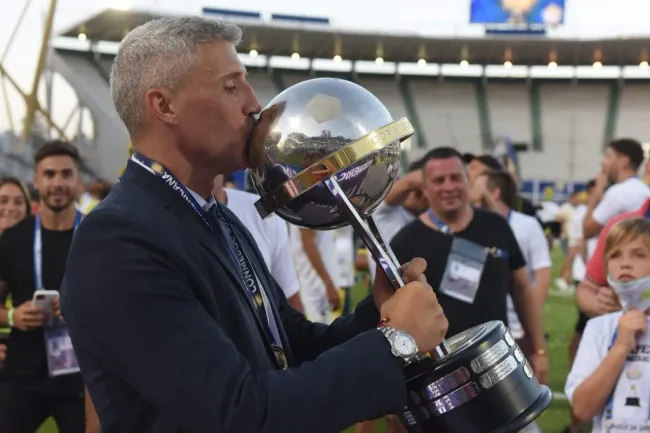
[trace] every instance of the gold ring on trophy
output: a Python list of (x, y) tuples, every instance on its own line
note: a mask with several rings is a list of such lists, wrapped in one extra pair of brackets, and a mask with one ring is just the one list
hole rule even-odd
[(363, 137), (328, 155), (306, 168), (258, 200), (255, 205), (262, 218), (267, 217), (278, 209), (286, 205), (295, 197), (303, 193), (327, 178), (353, 165), (362, 159), (396, 141), (401, 142), (415, 134), (415, 130), (407, 118), (402, 118), (385, 126), (372, 131)]

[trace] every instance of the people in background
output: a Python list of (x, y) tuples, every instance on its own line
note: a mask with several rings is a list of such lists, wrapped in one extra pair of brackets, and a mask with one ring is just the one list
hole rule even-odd
[(532, 354), (529, 358), (540, 380), (545, 383), (548, 367), (539, 298), (531, 288), (525, 259), (514, 234), (505, 218), (490, 211), (474, 208), (470, 205), (468, 174), (459, 153), (454, 148), (440, 147), (430, 151), (423, 159), (423, 190), (430, 207), (425, 213), (402, 229), (393, 239), (391, 246), (399, 262), (407, 261), (414, 257), (423, 257), (428, 263), (425, 275), (437, 294), (449, 320), (448, 337), (491, 320), (499, 320), (508, 324), (506, 303), (507, 295), (512, 294), (516, 313), (522, 321), (524, 331), (531, 343)]
[(639, 168), (644, 161), (644, 153), (641, 144), (636, 140), (626, 138), (612, 141), (605, 151), (601, 165), (601, 169), (596, 178), (596, 182), (593, 193), (588, 204), (588, 208), (584, 224), (584, 238), (588, 239), (597, 235), (607, 223), (612, 218), (623, 213), (632, 211), (639, 208), (650, 195), (650, 188), (637, 176)]
[[(551, 260), (549, 246), (543, 230), (537, 219), (513, 210), (517, 194), (517, 187), (515, 181), (509, 173), (501, 171), (499, 172), (489, 172), (478, 177), (474, 184), (475, 195), (481, 198), (481, 203), (490, 210), (501, 215), (506, 218), (513, 232), (526, 263), (526, 268), (538, 305), (544, 306), (550, 288), (551, 274)], [(519, 318), (515, 310), (512, 297), (508, 295), (507, 302), (508, 326), (522, 351), (527, 358), (533, 354), (532, 346), (523, 329)], [(520, 432), (542, 432), (534, 421)]]
[[(497, 158), (491, 155), (483, 155), (477, 156), (467, 153), (462, 156), (463, 161), (467, 166), (468, 179), (470, 187), (472, 186), (476, 178), (489, 172), (497, 172), (506, 171), (505, 168)], [(523, 214), (536, 217), (536, 209), (532, 202), (517, 193), (513, 207), (513, 209)]]
[(338, 261), (338, 274), (340, 300), (339, 307), (333, 310), (333, 318), (335, 319), (350, 312), (350, 291), (355, 282), (356, 265), (355, 267), (356, 250), (354, 246), (354, 229), (350, 226), (346, 226), (333, 231), (336, 247), (336, 254)]
[[(422, 160), (416, 160), (410, 165), (406, 174), (398, 179), (387, 194), (384, 200), (374, 213), (373, 218), (382, 236), (384, 242), (388, 245), (396, 234), (405, 226), (414, 220), (423, 212), (427, 209), (428, 205), (421, 189), (422, 181)], [(376, 262), (371, 256), (368, 261), (368, 269), (373, 280), (376, 270)]]
[[(511, 176), (505, 172), (490, 172), (476, 179), (474, 188), (482, 198), (483, 206), (505, 217), (509, 223), (525, 260), (529, 279), (534, 290), (538, 305), (543, 306), (549, 293), (551, 273), (551, 262), (550, 251), (543, 230), (536, 219), (513, 210), (512, 207), (515, 202), (517, 188)], [(511, 296), (508, 296), (508, 324), (513, 334), (526, 356), (530, 355), (530, 343), (524, 339), (525, 335), (518, 317), (515, 311)]]
[[(8, 229), (24, 219), (31, 214), (31, 201), (27, 187), (18, 179), (10, 177), (0, 179), (0, 236), (7, 229)], [(6, 357), (7, 348), (5, 344), (0, 343), (0, 363), (2, 363)]]
[(650, 159), (647, 159), (644, 165), (643, 174), (643, 178), (642, 176), (643, 181), (646, 185), (650, 185)]
[[(597, 239), (593, 238), (585, 240), (583, 236), (583, 223), (587, 210), (587, 203), (595, 185), (595, 180), (592, 179), (587, 182), (584, 194), (579, 195), (580, 198), (569, 224), (567, 233), (569, 245), (567, 257), (571, 264), (571, 268), (573, 283), (577, 288), (585, 278), (586, 269), (585, 264), (593, 254), (596, 248)], [(578, 307), (578, 318), (572, 338), (569, 347), (569, 359), (572, 364), (579, 342), (589, 317)]]
[(560, 237), (562, 228), (560, 223), (556, 221), (557, 214), (559, 213), (560, 206), (555, 201), (555, 188), (548, 186), (543, 189), (543, 200), (539, 203), (536, 214), (540, 221), (550, 242)]
[(287, 252), (286, 248), (289, 243), (287, 224), (276, 215), (263, 219), (261, 217), (253, 204), (259, 199), (258, 195), (224, 186), (225, 176), (220, 175), (215, 178), (213, 194), (218, 201), (224, 204), (236, 214), (246, 227), (254, 238), (268, 268), (271, 274), (282, 289), (290, 305), (300, 311), (304, 311), (299, 292), (300, 287), (291, 257)]
[(328, 324), (334, 320), (333, 313), (341, 304), (341, 297), (339, 291), (339, 266), (338, 259), (335, 253), (336, 249), (336, 243), (333, 231), (318, 231), (290, 225), (289, 230), (291, 253), (300, 286), (300, 294), (305, 314), (311, 321)]
[(31, 201), (28, 189), (18, 178), (7, 177), (0, 180), (0, 235), (7, 229), (13, 226), (31, 214)]
[(581, 195), (581, 191), (574, 191), (568, 200), (561, 205), (555, 217), (555, 221), (561, 225), (560, 239), (560, 243), (564, 257), (559, 277), (555, 280), (555, 286), (564, 291), (565, 290), (573, 289), (573, 280), (571, 276), (572, 260), (568, 253), (569, 248), (568, 233), (573, 214), (579, 203)]
[(103, 181), (96, 181), (91, 184), (88, 190), (86, 198), (82, 201), (80, 199), (79, 207), (81, 211), (85, 214), (87, 214), (95, 208), (108, 194), (112, 186), (111, 182)]
[[(82, 216), (74, 207), (79, 191), (79, 156), (75, 147), (66, 142), (52, 141), (43, 145), (35, 155), (34, 183), (40, 198), (39, 212), (6, 230), (0, 238), (0, 327), (11, 327), (5, 363), (0, 371), (0, 430), (4, 432), (34, 432), (50, 416), (54, 418), (60, 433), (85, 433), (83, 381), (79, 372), (67, 374), (55, 371), (48, 363), (48, 349), (52, 329), (47, 322), (48, 317), (42, 309), (33, 305), (32, 299), (36, 289), (58, 291), (65, 271), (65, 265), (75, 228)], [(14, 306), (8, 309), (3, 305), (9, 295)], [(59, 306), (57, 302), (52, 306), (56, 315)]]
[(604, 250), (607, 280), (621, 302), (623, 310), (602, 315), (588, 321), (574, 362), (566, 382), (565, 391), (571, 403), (574, 415), (580, 420), (586, 422), (593, 420), (593, 433), (633, 431), (646, 431), (650, 426), (648, 411), (650, 403), (650, 366), (646, 355), (650, 347), (650, 336), (647, 332), (648, 317), (650, 306), (647, 296), (650, 279), (650, 222), (645, 218), (628, 218), (615, 223), (607, 235)]

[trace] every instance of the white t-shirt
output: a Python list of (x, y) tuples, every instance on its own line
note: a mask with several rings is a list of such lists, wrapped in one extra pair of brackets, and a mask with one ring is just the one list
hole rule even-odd
[(560, 206), (556, 203), (552, 201), (544, 201), (540, 203), (540, 208), (537, 212), (537, 215), (540, 220), (545, 223), (554, 221), (560, 211)]
[(348, 287), (352, 287), (355, 282), (355, 267), (354, 230), (351, 225), (333, 231), (336, 245), (336, 252), (338, 260), (338, 275), (334, 278), (335, 282), (339, 288)]
[[(395, 206), (389, 205), (384, 202), (378, 206), (372, 216), (386, 245), (389, 245), (394, 236), (403, 228), (417, 218), (417, 217), (402, 206)], [(369, 270), (371, 275), (371, 279), (374, 280), (376, 265), (374, 258), (371, 255), (368, 259)]]
[(635, 176), (609, 187), (605, 193), (602, 199), (593, 212), (593, 219), (603, 226), (613, 217), (623, 213), (634, 211), (640, 208), (650, 195), (650, 188), (642, 180)]
[(567, 236), (568, 228), (570, 221), (575, 210), (575, 207), (569, 201), (565, 201), (560, 207), (556, 217), (557, 218), (561, 217), (563, 219), (562, 224), (562, 236), (565, 237)]
[[(326, 297), (326, 288), (323, 281), (313, 267), (309, 258), (303, 248), (302, 240), (300, 232), (301, 228), (293, 225), (289, 225), (289, 231), (291, 250), (291, 254), (300, 285), (302, 303), (319, 302)], [(316, 231), (316, 244), (325, 268), (334, 284), (338, 286), (340, 273), (336, 241), (333, 231)]]
[[(551, 267), (552, 264), (547, 240), (542, 228), (537, 219), (519, 212), (512, 211), (509, 217), (509, 223), (514, 235), (526, 261), (526, 269), (532, 286), (535, 281), (535, 272), (541, 269)], [(507, 303), (508, 325), (513, 335), (516, 339), (524, 337), (524, 331), (514, 308), (514, 304), (510, 295), (507, 297)]]
[[(650, 335), (646, 334), (637, 338), (637, 349), (628, 355), (626, 364), (615, 386), (611, 402), (611, 419), (606, 418), (604, 411), (594, 418), (592, 433), (621, 433), (650, 431)], [(579, 385), (592, 375), (606, 357), (619, 321), (623, 312), (617, 312), (596, 317), (588, 321), (582, 336), (575, 360), (566, 382), (565, 391), (569, 401), (573, 400), (574, 394)]]
[(271, 274), (288, 298), (296, 294), (300, 288), (295, 269), (290, 255), (287, 250), (289, 239), (286, 222), (274, 215), (262, 220), (253, 204), (259, 199), (257, 195), (243, 191), (225, 188), (227, 196), (227, 206), (240, 220), (253, 236)]
[[(580, 204), (575, 209), (568, 227), (568, 237), (569, 247), (575, 247), (583, 240), (583, 231), (584, 219), (588, 209), (587, 205)], [(581, 254), (577, 254), (572, 265), (572, 276), (575, 281), (581, 281), (585, 278), (586, 272), (586, 266), (582, 258)], [(588, 260), (595, 250), (599, 239), (595, 237), (586, 241), (586, 254)]]

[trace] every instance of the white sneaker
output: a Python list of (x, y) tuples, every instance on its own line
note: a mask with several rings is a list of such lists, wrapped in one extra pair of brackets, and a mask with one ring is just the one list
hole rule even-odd
[(560, 278), (557, 278), (554, 283), (554, 285), (557, 289), (561, 291), (565, 291), (569, 290), (569, 286), (564, 279)]

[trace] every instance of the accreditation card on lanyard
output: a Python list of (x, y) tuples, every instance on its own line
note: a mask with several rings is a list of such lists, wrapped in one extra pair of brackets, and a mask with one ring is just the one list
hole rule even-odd
[(451, 248), (444, 273), (439, 288), (442, 293), (448, 296), (469, 304), (473, 304), (478, 291), (487, 256), (487, 252), (486, 248), (466, 239), (454, 236), (448, 225), (441, 220), (429, 209), (428, 214), (433, 224), (437, 226), (442, 233), (453, 237)]
[[(69, 334), (67, 326), (56, 318), (51, 318), (50, 322), (44, 326), (44, 336), (48, 369), (50, 377), (79, 373), (80, 371)], [(43, 252), (42, 231), (40, 215), (36, 214), (35, 218), (33, 251), (34, 255), (34, 274), (36, 291), (45, 289), (43, 285), (43, 275), (42, 271), (43, 263)], [(73, 230), (76, 230), (80, 223), (82, 218), (81, 212), (77, 211), (76, 213)]]
[(270, 302), (252, 265), (250, 259), (223, 213), (218, 203), (213, 213), (202, 208), (189, 191), (168, 169), (161, 164), (142, 155), (133, 154), (131, 159), (161, 179), (181, 196), (203, 221), (221, 244), (225, 246), (230, 257), (238, 271), (246, 289), (245, 293), (253, 310), (257, 317), (274, 356), (274, 360), (278, 369), (286, 369), (288, 364), (276, 323), (271, 311), (266, 308)]

